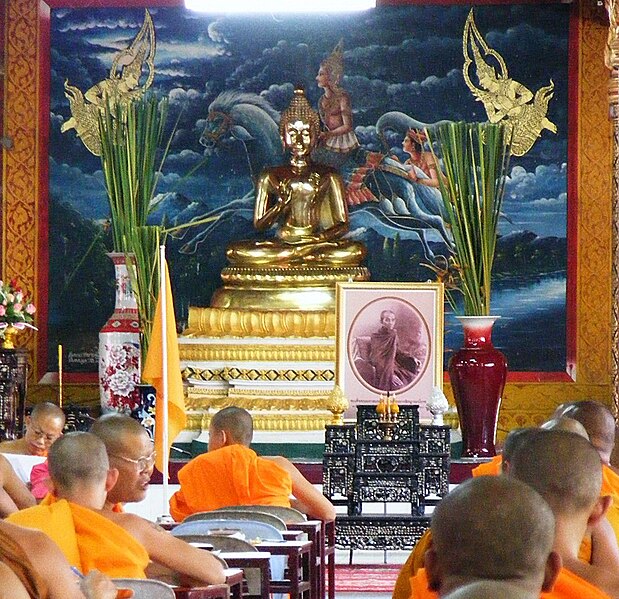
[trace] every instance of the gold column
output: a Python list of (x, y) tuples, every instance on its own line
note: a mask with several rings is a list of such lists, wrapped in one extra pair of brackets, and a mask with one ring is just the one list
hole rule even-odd
[(615, 416), (619, 415), (619, 6), (617, 0), (606, 0), (605, 5), (609, 19), (609, 25), (608, 36), (604, 54), (605, 65), (610, 71), (610, 76), (608, 84), (609, 115), (613, 125), (613, 159), (612, 182), (612, 298), (612, 400)]

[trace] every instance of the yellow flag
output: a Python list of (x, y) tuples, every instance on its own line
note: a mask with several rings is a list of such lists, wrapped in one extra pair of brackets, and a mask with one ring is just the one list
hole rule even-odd
[[(178, 341), (171, 288), (167, 265), (164, 261), (164, 266), (166, 297), (166, 330), (164, 335), (162, 329), (162, 297), (158, 298), (149, 347), (142, 376), (145, 381), (155, 387), (157, 397), (155, 409), (155, 448), (157, 452), (156, 468), (163, 473), (163, 456), (169, 454), (170, 447), (175, 438), (184, 428), (186, 421), (183, 387), (181, 374)], [(163, 358), (164, 342), (167, 349), (168, 414), (168, 423), (163, 422), (163, 414), (162, 403), (164, 399), (163, 378)], [(168, 433), (168, 447), (163, 448), (163, 432), (167, 426)]]

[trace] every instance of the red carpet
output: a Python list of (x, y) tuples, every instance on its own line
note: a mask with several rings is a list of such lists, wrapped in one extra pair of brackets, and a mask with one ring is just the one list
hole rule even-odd
[(335, 588), (336, 592), (365, 592), (369, 593), (374, 592), (391, 593), (394, 587), (401, 565), (387, 564), (381, 565), (336, 565), (335, 570)]

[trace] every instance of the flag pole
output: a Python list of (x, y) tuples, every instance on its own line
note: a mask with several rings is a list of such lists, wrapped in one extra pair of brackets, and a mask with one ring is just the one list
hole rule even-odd
[(158, 408), (162, 409), (162, 417), (160, 421), (163, 427), (162, 436), (162, 448), (163, 454), (162, 458), (163, 502), (163, 514), (169, 514), (169, 461), (168, 438), (168, 426), (169, 422), (168, 407), (168, 370), (167, 366), (168, 358), (167, 322), (167, 300), (166, 277), (165, 245), (160, 245), (160, 284), (161, 312), (162, 344), (162, 379), (163, 393), (162, 401)]

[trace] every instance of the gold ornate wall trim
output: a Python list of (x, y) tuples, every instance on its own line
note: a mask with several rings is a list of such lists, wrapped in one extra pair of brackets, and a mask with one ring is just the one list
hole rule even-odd
[[(39, 158), (38, 154), (39, 92), (39, 30), (38, 3), (34, 0), (10, 0), (7, 4), (5, 36), (6, 68), (4, 106), (5, 132), (13, 141), (13, 149), (3, 152), (3, 158), (2, 263), (2, 277), (6, 279), (18, 277), (23, 287), (34, 294), (36, 305), (40, 306), (42, 299), (38, 286), (39, 236)], [(20, 345), (29, 349), (30, 380), (36, 371), (36, 357), (35, 346), (38, 336), (29, 330), (20, 333)]]
[(577, 346), (577, 383), (595, 383), (609, 387), (609, 399), (611, 380), (611, 340), (612, 288), (611, 281), (612, 247), (612, 176), (613, 146), (612, 125), (608, 116), (608, 72), (604, 63), (604, 51), (608, 30), (607, 25), (600, 19), (599, 10), (593, 2), (580, 2), (581, 22), (579, 41), (580, 45), (578, 143), (578, 215)]
[[(579, 104), (577, 156), (570, 156), (569, 168), (577, 168), (577, 235), (579, 243), (577, 261), (576, 382), (533, 384), (511, 383), (507, 386), (500, 417), (500, 426), (517, 426), (547, 415), (555, 405), (568, 399), (592, 398), (610, 402), (611, 390), (611, 222), (612, 128), (607, 115), (607, 73), (603, 61), (607, 27), (597, 15), (594, 2), (581, 1), (575, 9), (579, 11), (578, 52), (578, 100)], [(16, 147), (4, 153), (2, 230), (3, 234), (2, 277), (19, 276), (25, 287), (33, 290), (40, 306), (39, 271), (41, 255), (39, 244), (47, 236), (39, 231), (40, 220), (46, 213), (46, 197), (39, 188), (39, 145), (46, 142), (38, 139), (40, 118), (49, 116), (40, 114), (39, 52), (48, 51), (40, 47), (39, 0), (9, 0), (5, 35), (6, 53), (6, 83), (4, 101), (7, 134), (13, 138)], [(96, 385), (76, 385), (67, 390), (72, 402), (97, 404), (98, 400)], [(27, 331), (22, 338), (31, 353), (31, 373), (37, 373), (35, 348), (41, 337)], [(29, 401), (37, 401), (54, 396), (55, 388), (30, 384)], [(326, 330), (331, 329), (333, 325), (328, 319), (318, 324)]]

